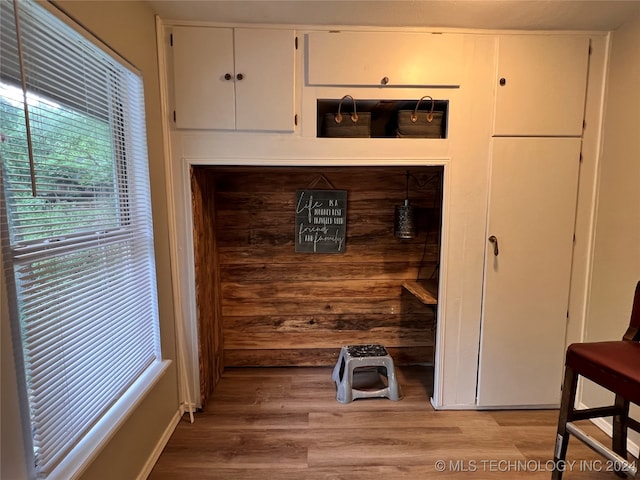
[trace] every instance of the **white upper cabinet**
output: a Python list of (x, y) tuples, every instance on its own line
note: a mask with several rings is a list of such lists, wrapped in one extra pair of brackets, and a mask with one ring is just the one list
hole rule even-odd
[(463, 68), (463, 36), (454, 34), (407, 33), (395, 32), (312, 32), (307, 35), (307, 84), (311, 86), (336, 85), (371, 86), (446, 86), (455, 87), (460, 85)]
[(500, 136), (582, 136), (588, 66), (589, 50), (589, 38), (585, 36), (553, 35), (503, 35), (498, 37), (498, 68), (496, 82), (496, 101), (494, 135)]
[(254, 130), (263, 131), (294, 131), (295, 32), (291, 30), (266, 29), (198, 27), (174, 27), (172, 31), (174, 79), (175, 123), (177, 128), (194, 129)]

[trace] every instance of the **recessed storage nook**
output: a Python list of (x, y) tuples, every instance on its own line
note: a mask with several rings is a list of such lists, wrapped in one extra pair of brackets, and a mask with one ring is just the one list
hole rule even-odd
[[(327, 137), (331, 136), (327, 131), (329, 127), (336, 124), (336, 117), (340, 114), (340, 121), (346, 125), (353, 124), (351, 116), (355, 114), (360, 121), (364, 114), (368, 116), (367, 123), (369, 127), (369, 134), (364, 136), (375, 138), (394, 138), (406, 136), (413, 138), (429, 138), (434, 139), (447, 138), (447, 123), (449, 107), (449, 100), (440, 100), (429, 97), (420, 99), (408, 100), (394, 100), (346, 99), (317, 99), (317, 137)], [(403, 133), (403, 127), (407, 129), (409, 133)], [(347, 134), (343, 138), (356, 136)]]
[[(195, 273), (202, 396), (210, 394), (223, 367), (254, 366), (334, 366), (342, 345), (379, 343), (385, 345), (397, 364), (433, 364), (440, 246), (443, 167), (273, 167), (193, 166), (191, 172)], [(346, 191), (346, 234), (344, 253), (299, 253), (295, 252), (297, 191), (309, 188)], [(414, 238), (400, 239), (394, 236), (394, 208), (404, 203), (407, 193), (407, 172), (409, 176), (409, 199), (414, 211), (416, 231)]]

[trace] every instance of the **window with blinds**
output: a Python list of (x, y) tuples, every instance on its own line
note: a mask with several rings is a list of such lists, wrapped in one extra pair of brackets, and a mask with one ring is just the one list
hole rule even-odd
[(160, 360), (156, 290), (142, 81), (140, 74), (33, 1), (0, 1), (0, 151), (2, 167), (2, 241), (5, 272), (12, 296), (11, 321), (15, 331), (24, 402), (25, 430), (32, 441), (33, 469), (38, 478), (55, 477), (55, 472), (113, 408), (121, 408), (117, 402)]

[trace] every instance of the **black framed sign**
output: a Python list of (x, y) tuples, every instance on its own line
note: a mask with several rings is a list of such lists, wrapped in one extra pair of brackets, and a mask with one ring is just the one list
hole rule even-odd
[(303, 253), (341, 253), (345, 252), (347, 191), (343, 190), (296, 190), (295, 251)]

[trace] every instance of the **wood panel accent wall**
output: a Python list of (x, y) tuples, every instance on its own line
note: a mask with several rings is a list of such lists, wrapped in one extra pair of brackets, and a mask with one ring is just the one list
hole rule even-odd
[(223, 348), (219, 270), (217, 264), (215, 225), (212, 221), (215, 217), (215, 202), (213, 172), (192, 167), (191, 174), (191, 181), (195, 270), (196, 303), (198, 315), (198, 340), (201, 404), (205, 405), (207, 400), (213, 392), (221, 376), (223, 369)]
[[(435, 308), (423, 304), (401, 287), (402, 281), (437, 277), (440, 234), (442, 167), (411, 167), (410, 201), (418, 211), (419, 236), (410, 240), (400, 240), (393, 236), (394, 206), (404, 202), (406, 167), (195, 167), (198, 191), (194, 190), (194, 204), (201, 212), (199, 222), (194, 221), (196, 248), (205, 250), (196, 254), (201, 335), (214, 335), (214, 340), (201, 340), (201, 348), (219, 340), (217, 327), (203, 324), (220, 320), (224, 342), (224, 366), (298, 366), (335, 365), (341, 345), (359, 343), (380, 343), (387, 346), (397, 363), (420, 363), (433, 361)], [(335, 188), (348, 191), (346, 252), (341, 254), (294, 253), (294, 225), (296, 190), (307, 188), (323, 174)], [(313, 188), (329, 189), (323, 180)]]

